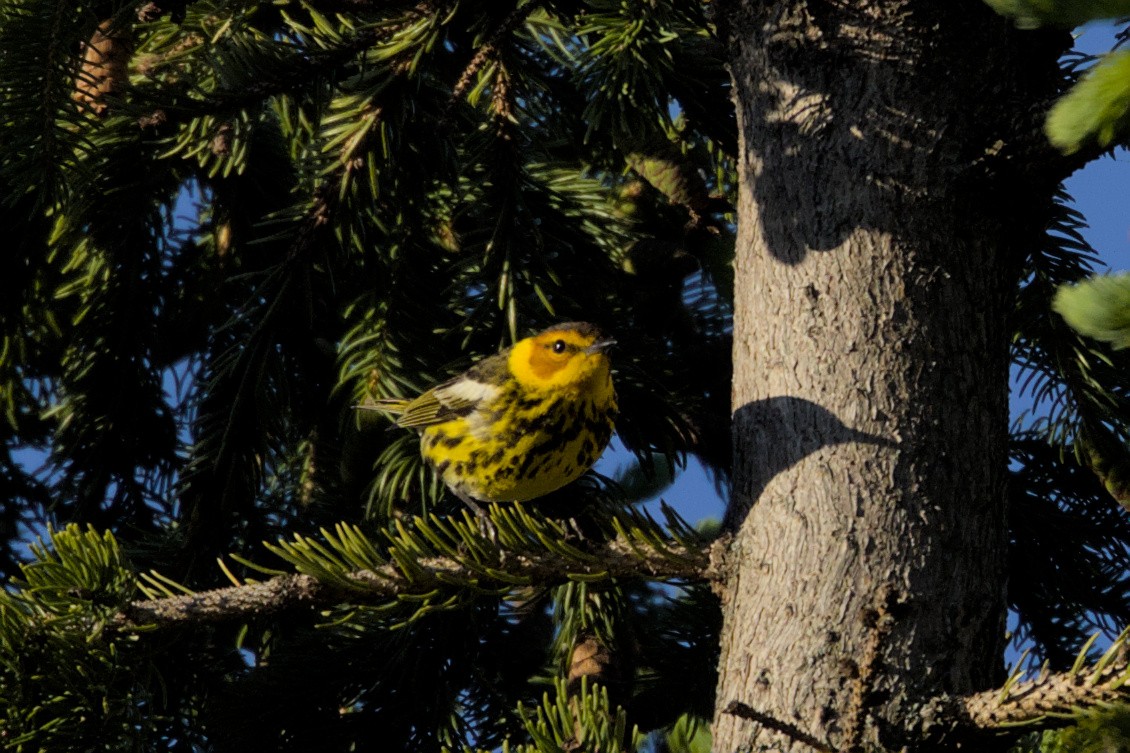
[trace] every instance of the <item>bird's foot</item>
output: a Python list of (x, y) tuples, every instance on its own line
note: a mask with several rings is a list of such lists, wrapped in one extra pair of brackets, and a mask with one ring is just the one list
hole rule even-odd
[(484, 508), (474, 500), (467, 496), (459, 494), (459, 498), (474, 514), (477, 520), (479, 531), (482, 536), (490, 541), (493, 545), (497, 546), (498, 540), (498, 535), (497, 528)]

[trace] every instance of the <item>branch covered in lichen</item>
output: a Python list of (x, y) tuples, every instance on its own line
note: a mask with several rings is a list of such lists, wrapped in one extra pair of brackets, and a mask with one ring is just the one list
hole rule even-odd
[(538, 556), (523, 555), (506, 559), (495, 568), (495, 577), (483, 577), (476, 569), (449, 558), (435, 558), (418, 562), (419, 569), (410, 577), (391, 564), (377, 570), (358, 570), (343, 575), (354, 587), (347, 590), (305, 574), (280, 575), (265, 581), (183, 595), (130, 602), (111, 623), (114, 628), (121, 631), (182, 625), (240, 621), (275, 615), (295, 609), (315, 609), (346, 601), (353, 603), (375, 603), (403, 596), (428, 592), (445, 583), (475, 581), (480, 588), (508, 590), (517, 582), (549, 585), (579, 578), (643, 577), (656, 580), (714, 581), (718, 578), (722, 541), (701, 552), (680, 551), (686, 558), (678, 561), (659, 555), (640, 557), (623, 541), (616, 541), (591, 554), (590, 563), (565, 562), (551, 553)]
[(670, 515), (666, 529), (643, 513), (623, 513), (612, 519), (610, 528), (616, 535), (605, 542), (588, 544), (564, 522), (530, 516), (519, 508), (507, 509), (494, 505), (490, 511), (497, 530), (498, 543), (481, 538), (477, 521), (467, 514), (462, 519), (417, 519), (388, 533), (387, 553), (380, 550), (354, 526), (338, 525), (333, 532), (323, 531), (320, 541), (301, 536), (266, 547), (293, 565), (297, 573), (276, 575), (268, 580), (194, 593), (154, 575), (143, 576), (150, 599), (129, 602), (110, 622), (117, 631), (157, 629), (183, 625), (243, 621), (301, 609), (327, 608), (340, 604), (378, 604), (401, 600), (419, 602), (421, 610), (444, 600), (436, 594), (458, 588), (477, 594), (504, 594), (516, 587), (556, 585), (571, 580), (602, 580), (612, 578), (640, 578), (663, 581), (720, 581), (726, 540), (694, 541), (695, 533)]

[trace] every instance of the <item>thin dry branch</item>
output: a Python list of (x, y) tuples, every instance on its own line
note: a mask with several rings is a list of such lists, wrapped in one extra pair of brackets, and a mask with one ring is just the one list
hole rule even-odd
[[(439, 557), (419, 561), (420, 571), (409, 577), (392, 563), (375, 570), (356, 571), (345, 576), (349, 586), (324, 582), (305, 574), (281, 575), (262, 582), (211, 590), (193, 594), (132, 602), (114, 617), (110, 628), (122, 632), (242, 621), (270, 616), (297, 609), (315, 609), (342, 603), (377, 603), (408, 594), (427, 593), (446, 583), (474, 581), (479, 587), (505, 586), (506, 581), (482, 575), (482, 570), (451, 558)], [(499, 574), (540, 584), (561, 583), (573, 576), (631, 577), (658, 580), (718, 581), (721, 577), (721, 564), (727, 540), (721, 539), (699, 552), (672, 544), (668, 554), (635, 551), (625, 541), (614, 541), (592, 554), (591, 562), (567, 562), (553, 553), (507, 555), (503, 564), (491, 568)]]
[(724, 713), (733, 715), (756, 723), (764, 727), (775, 731), (791, 739), (810, 747), (819, 753), (837, 753), (836, 749), (802, 730), (794, 725), (763, 713), (739, 701), (731, 701), (724, 710)]

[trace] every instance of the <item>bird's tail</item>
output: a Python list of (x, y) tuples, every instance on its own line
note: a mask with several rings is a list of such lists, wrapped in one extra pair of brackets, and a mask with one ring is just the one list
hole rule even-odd
[(358, 410), (381, 412), (390, 415), (397, 416), (403, 414), (410, 401), (405, 399), (393, 398), (385, 398), (381, 399), (368, 399), (363, 403), (352, 406)]

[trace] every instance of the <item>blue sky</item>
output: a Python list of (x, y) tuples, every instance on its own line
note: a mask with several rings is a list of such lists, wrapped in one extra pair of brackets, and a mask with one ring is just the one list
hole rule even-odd
[[(1067, 181), (1068, 192), (1074, 197), (1077, 207), (1087, 219), (1090, 229), (1084, 234), (1112, 270), (1130, 269), (1130, 152), (1122, 148), (1111, 158), (1105, 158), (1092, 162)], [(1117, 26), (1103, 23), (1088, 25), (1077, 38), (1076, 48), (1091, 54), (1099, 54), (1111, 50)]]

